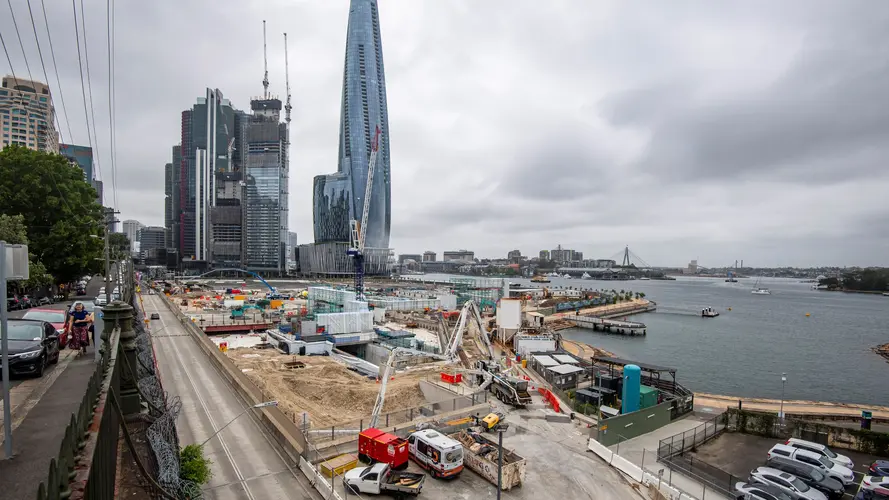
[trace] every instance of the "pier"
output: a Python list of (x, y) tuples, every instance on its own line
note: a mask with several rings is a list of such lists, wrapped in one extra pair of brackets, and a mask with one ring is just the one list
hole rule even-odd
[(639, 322), (616, 320), (590, 316), (567, 316), (562, 318), (577, 327), (592, 329), (595, 331), (603, 331), (611, 333), (634, 336), (647, 334), (647, 326), (643, 323)]

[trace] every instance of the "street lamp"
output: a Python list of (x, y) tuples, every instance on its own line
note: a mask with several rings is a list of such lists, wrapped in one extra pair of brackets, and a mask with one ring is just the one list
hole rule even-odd
[(503, 451), (503, 434), (508, 428), (509, 423), (498, 423), (495, 429), (498, 434), (498, 471), (497, 494), (497, 500), (501, 500), (502, 480)]
[(782, 378), (781, 376), (782, 384), (782, 392), (780, 409), (779, 414), (779, 418), (783, 420), (784, 418), (783, 406), (784, 402), (785, 392), (785, 385), (787, 380), (786, 373), (782, 373)]
[(206, 439), (205, 441), (200, 444), (200, 447), (203, 447), (207, 442), (218, 434), (236, 420), (240, 417), (245, 414), (250, 410), (255, 409), (273, 406), (278, 407), (278, 401), (267, 401), (250, 406), (236, 416)]

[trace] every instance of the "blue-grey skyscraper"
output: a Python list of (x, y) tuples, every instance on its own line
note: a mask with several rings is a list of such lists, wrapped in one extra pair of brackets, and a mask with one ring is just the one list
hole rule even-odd
[(389, 133), (386, 91), (377, 0), (351, 0), (347, 32), (341, 111), (338, 170), (335, 174), (316, 176), (314, 180), (314, 234), (316, 243), (349, 242), (349, 219), (360, 220), (363, 209), (372, 139), (376, 128), (380, 126), (381, 134), (372, 191), (367, 228), (363, 228), (367, 248), (385, 249), (389, 247), (391, 216), (391, 195)]

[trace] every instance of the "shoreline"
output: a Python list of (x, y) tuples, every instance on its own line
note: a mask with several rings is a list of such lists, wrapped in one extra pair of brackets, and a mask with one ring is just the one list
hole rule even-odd
[(889, 343), (884, 344), (876, 346), (871, 348), (873, 352), (882, 357), (889, 363)]

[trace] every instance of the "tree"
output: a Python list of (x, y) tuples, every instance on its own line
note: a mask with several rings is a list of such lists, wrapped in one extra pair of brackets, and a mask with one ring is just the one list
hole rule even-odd
[(111, 258), (116, 261), (128, 257), (130, 254), (131, 244), (126, 234), (120, 233), (111, 233), (109, 236), (109, 247)]
[[(4, 241), (9, 244), (28, 244), (27, 231), (24, 222), (24, 217), (20, 215), (9, 216), (4, 214), (0, 214), (0, 241)], [(27, 290), (41, 288), (45, 286), (52, 285), (53, 277), (48, 273), (43, 263), (37, 260), (29, 247), (29, 279), (22, 283), (22, 287)]]
[(29, 244), (29, 250), (60, 283), (69, 282), (88, 271), (94, 271), (100, 268), (98, 258), (102, 256), (103, 242), (91, 235), (101, 236), (104, 229), (102, 208), (96, 201), (96, 192), (84, 179), (82, 169), (71, 165), (60, 155), (33, 150), (13, 145), (0, 150), (0, 214), (22, 216)]

